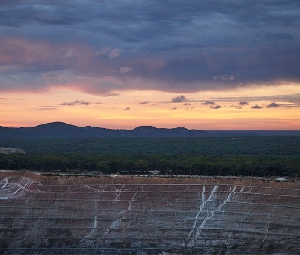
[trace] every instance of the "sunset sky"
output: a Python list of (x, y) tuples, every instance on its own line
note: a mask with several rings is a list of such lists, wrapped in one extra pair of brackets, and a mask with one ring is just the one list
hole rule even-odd
[(159, 127), (170, 127), (184, 126), (190, 129), (300, 129), (300, 0), (253, 0), (249, 1), (233, 0), (220, 1), (170, 0), (35, 0), (1, 0), (0, 8), (0, 126), (14, 127), (34, 126), (44, 123), (60, 121), (79, 126), (94, 126), (118, 129), (131, 129), (137, 126), (148, 125)]

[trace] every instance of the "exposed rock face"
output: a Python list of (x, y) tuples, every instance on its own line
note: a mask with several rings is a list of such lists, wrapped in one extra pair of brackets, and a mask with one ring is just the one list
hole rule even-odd
[(29, 173), (4, 172), (0, 173), (0, 248), (3, 254), (146, 254), (263, 254), (300, 254), (300, 184), (296, 182), (281, 182), (256, 180), (200, 178), (182, 178), (140, 177), (124, 176), (92, 178), (76, 177), (44, 177)]
[(0, 147), (0, 153), (7, 154), (25, 154), (25, 151), (21, 150), (23, 149), (13, 148), (6, 148)]

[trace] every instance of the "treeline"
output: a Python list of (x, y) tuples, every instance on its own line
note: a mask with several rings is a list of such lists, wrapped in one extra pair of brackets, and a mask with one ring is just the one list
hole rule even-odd
[(103, 154), (165, 154), (216, 155), (300, 155), (300, 136), (291, 136), (289, 137), (196, 137), (192, 138), (188, 137), (164, 138), (76, 138), (68, 138), (59, 139), (55, 138), (41, 139), (16, 139), (0, 140), (0, 147), (11, 147), (23, 149), (27, 153), (39, 153), (43, 154), (54, 153)]
[(300, 156), (294, 156), (244, 155), (225, 155), (221, 156), (209, 155), (181, 155), (159, 154), (150, 155), (142, 154), (130, 154), (114, 155), (94, 154), (50, 153), (48, 154), (31, 154), (21, 155), (9, 154), (11, 155), (0, 154), (0, 169), (21, 170), (29, 170), (45, 172), (70, 172), (74, 173), (91, 172), (95, 174), (149, 174), (149, 171), (157, 170), (160, 174), (177, 175), (206, 175), (210, 176), (221, 175), (225, 176), (229, 175), (238, 176), (257, 176), (261, 177), (276, 176), (285, 176), (300, 177)]

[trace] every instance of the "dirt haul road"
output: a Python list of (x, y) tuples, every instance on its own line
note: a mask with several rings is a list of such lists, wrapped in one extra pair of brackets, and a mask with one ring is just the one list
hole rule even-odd
[(28, 172), (0, 171), (0, 253), (7, 254), (260, 254), (300, 254), (300, 182), (292, 182), (234, 178), (168, 177), (106, 176), (97, 177), (71, 176), (43, 176)]

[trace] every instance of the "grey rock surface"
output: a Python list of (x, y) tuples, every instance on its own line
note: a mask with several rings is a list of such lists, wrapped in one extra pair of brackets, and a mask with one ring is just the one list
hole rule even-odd
[(6, 148), (0, 147), (0, 153), (7, 154), (25, 154), (25, 151), (21, 149), (17, 148)]
[(300, 182), (295, 182), (232, 178), (202, 178), (115, 176), (90, 177), (60, 176), (47, 177), (28, 172), (0, 171), (0, 253), (5, 254), (300, 254)]

